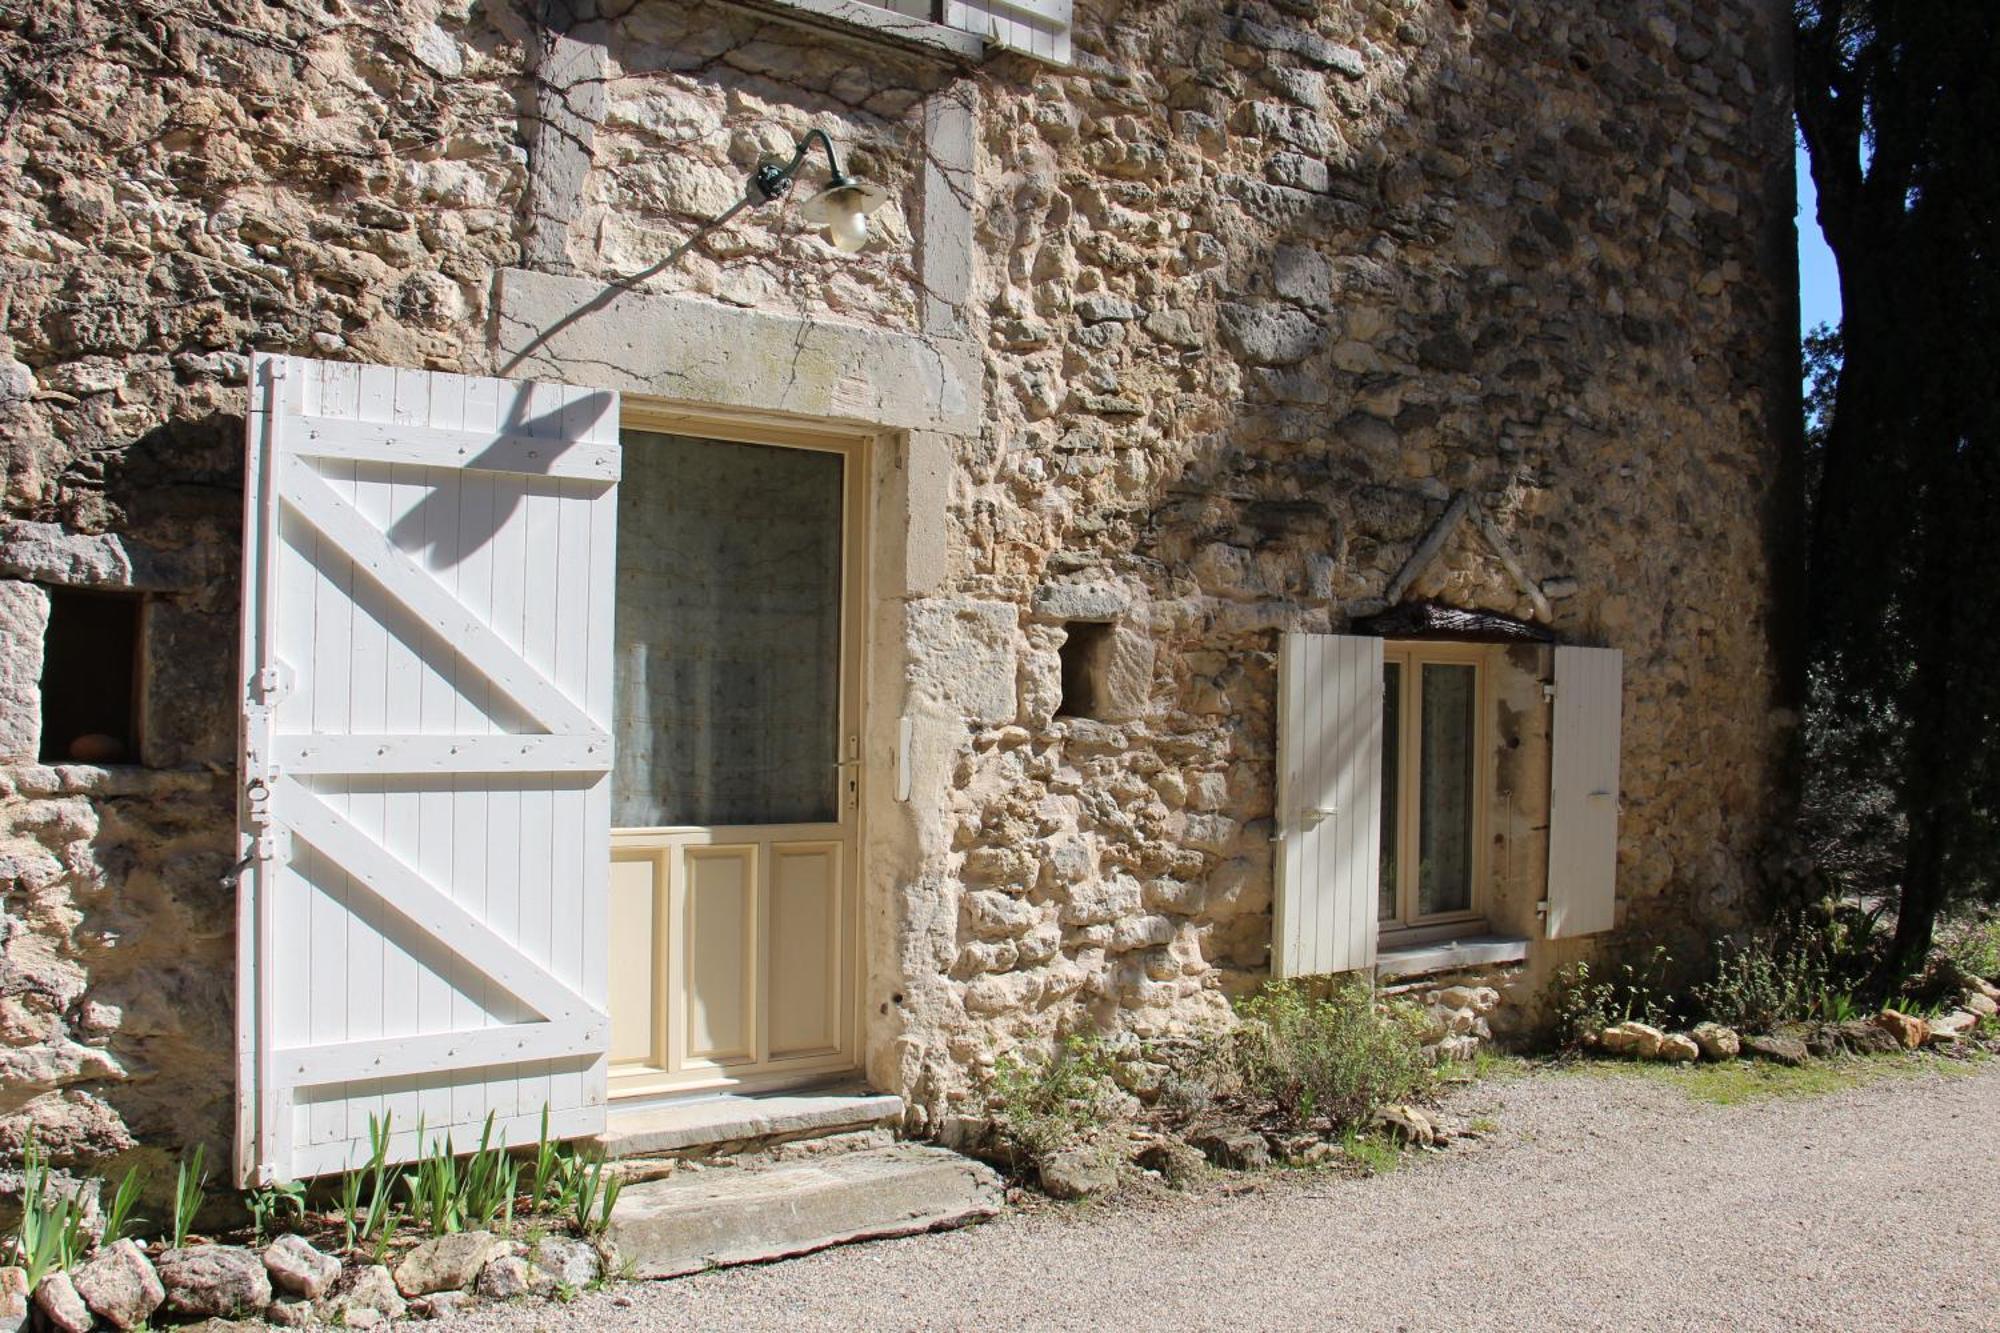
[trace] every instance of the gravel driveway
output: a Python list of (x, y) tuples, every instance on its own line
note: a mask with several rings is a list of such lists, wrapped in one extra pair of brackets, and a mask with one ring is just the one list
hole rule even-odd
[(1452, 1110), (1499, 1120), (1492, 1139), (1369, 1181), (1280, 1172), (1146, 1205), (1039, 1210), (961, 1232), (847, 1247), (793, 1261), (593, 1294), (567, 1306), (487, 1312), (451, 1323), (452, 1329), (526, 1330), (1163, 1328), (1364, 1329), (2000, 1329), (2000, 1062), (1964, 1074), (1926, 1072), (1824, 1097), (1725, 1107), (1698, 1104), (1659, 1082), (1618, 1075), (1541, 1074), (1460, 1092)]

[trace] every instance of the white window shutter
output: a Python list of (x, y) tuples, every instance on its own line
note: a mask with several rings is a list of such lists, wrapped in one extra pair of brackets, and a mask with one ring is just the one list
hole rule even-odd
[(1071, 32), (1072, 0), (944, 0), (943, 19), (945, 25), (977, 34), (993, 44), (1052, 63), (1067, 64), (1071, 62)]
[(1555, 649), (1555, 689), (1552, 746), (1547, 928), (1550, 939), (1609, 931), (1614, 923), (1617, 854), (1622, 684), (1622, 654), (1618, 650), (1561, 646)]
[(609, 392), (259, 355), (252, 367), (244, 573), (237, 1171), (243, 1184), (323, 1175), (368, 1157), (370, 1116), (392, 1125), (392, 1159), (418, 1153), (417, 1129), (467, 1145), (492, 1112), (497, 1140), (532, 1142), (546, 1106), (553, 1135), (601, 1133), (605, 1119), (610, 670), (619, 399)]
[(1289, 633), (1282, 635), (1279, 663), (1277, 834), (1278, 856), (1272, 972), (1279, 977), (1325, 974), (1373, 967), (1379, 926), (1378, 900), (1381, 810), (1383, 643), (1379, 638)]

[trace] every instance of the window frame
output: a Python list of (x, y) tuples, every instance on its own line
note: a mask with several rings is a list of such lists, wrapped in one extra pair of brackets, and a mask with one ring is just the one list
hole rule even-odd
[[(1494, 760), (1493, 750), (1491, 645), (1448, 641), (1384, 640), (1383, 704), (1386, 708), (1390, 665), (1399, 667), (1398, 734), (1394, 739), (1397, 758), (1396, 822), (1394, 855), (1397, 916), (1377, 921), (1381, 947), (1413, 945), (1463, 935), (1467, 927), (1484, 928), (1488, 907), (1489, 834)], [(1469, 905), (1465, 910), (1421, 916), (1414, 914), (1419, 887), (1415, 873), (1418, 857), (1421, 784), (1422, 667), (1432, 665), (1470, 666), (1474, 670), (1472, 746), (1474, 756)]]

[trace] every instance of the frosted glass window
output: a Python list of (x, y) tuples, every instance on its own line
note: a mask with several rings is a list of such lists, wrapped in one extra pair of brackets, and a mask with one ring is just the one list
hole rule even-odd
[(619, 492), (615, 649), (616, 760), (613, 775), (613, 824), (622, 828), (832, 822), (837, 818), (843, 460), (839, 454), (627, 431)]
[(1418, 829), (1418, 915), (1425, 916), (1471, 910), (1474, 826), (1476, 671), (1472, 666), (1428, 663), (1421, 665), (1421, 688)]

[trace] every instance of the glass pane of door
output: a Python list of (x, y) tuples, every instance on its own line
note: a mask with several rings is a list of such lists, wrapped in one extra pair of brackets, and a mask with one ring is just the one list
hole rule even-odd
[(613, 824), (625, 828), (834, 822), (838, 814), (843, 459), (836, 453), (627, 431), (618, 503)]
[(1475, 755), (1476, 668), (1468, 665), (1428, 663), (1421, 665), (1421, 683), (1418, 830), (1418, 915), (1423, 917), (1470, 910), (1472, 899)]
[(1379, 857), (1379, 923), (1393, 923), (1399, 918), (1397, 869), (1399, 862), (1400, 765), (1402, 669), (1400, 663), (1391, 661), (1384, 664), (1383, 720), (1381, 778), (1381, 823)]

